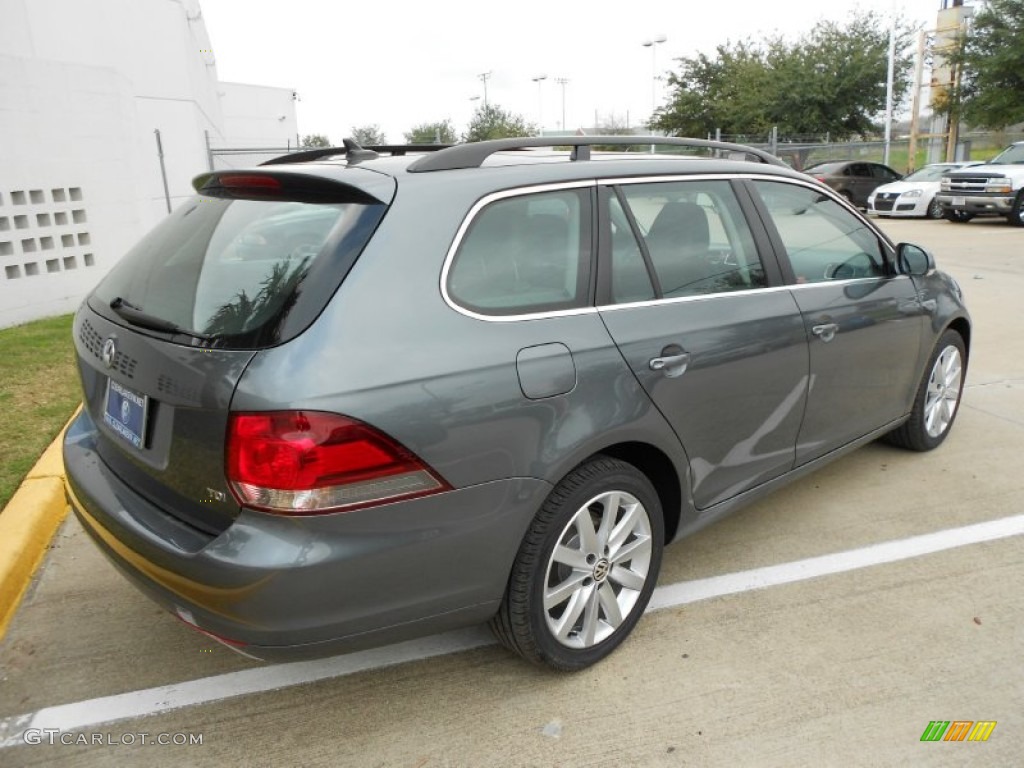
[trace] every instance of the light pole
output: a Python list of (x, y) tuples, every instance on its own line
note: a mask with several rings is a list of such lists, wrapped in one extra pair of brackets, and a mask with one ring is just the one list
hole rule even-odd
[(657, 108), (657, 83), (658, 79), (656, 58), (656, 51), (657, 45), (666, 42), (667, 38), (665, 35), (659, 35), (642, 43), (643, 47), (650, 47), (652, 54), (652, 117)]
[(561, 77), (555, 78), (555, 82), (561, 86), (562, 110), (562, 120), (561, 127), (563, 131), (566, 130), (566, 85), (570, 82), (568, 78)]
[(890, 161), (891, 134), (892, 126), (895, 57), (896, 9), (894, 0), (893, 5), (893, 11), (890, 19), (889, 36), (889, 42), (887, 60), (886, 101), (883, 161), (884, 165), (889, 165)]
[(538, 89), (538, 134), (539, 136), (543, 135), (543, 107), (542, 86), (542, 82), (547, 79), (546, 73), (532, 78), (533, 82), (537, 83)]
[(483, 97), (484, 105), (487, 106), (488, 102), (487, 82), (492, 77), (492, 70), (484, 73), (479, 74), (478, 77), (483, 83)]

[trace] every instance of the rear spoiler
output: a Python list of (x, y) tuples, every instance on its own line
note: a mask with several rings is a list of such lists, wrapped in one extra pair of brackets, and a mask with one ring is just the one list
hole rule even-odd
[[(393, 178), (380, 174), (368, 173), (343, 181), (317, 174), (288, 172), (275, 170), (222, 170), (204, 173), (195, 177), (192, 183), (196, 192), (203, 196), (218, 198), (260, 200), (275, 200), (314, 203), (331, 203), (390, 204), (394, 194), (395, 183)], [(358, 181), (358, 185), (349, 182)]]

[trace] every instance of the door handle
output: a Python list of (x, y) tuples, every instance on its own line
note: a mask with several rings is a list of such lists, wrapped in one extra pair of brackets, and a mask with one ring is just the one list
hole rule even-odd
[(675, 378), (681, 376), (686, 370), (690, 361), (690, 353), (687, 352), (654, 358), (649, 361), (649, 368), (653, 371), (663, 371), (666, 378)]
[(813, 326), (812, 329), (812, 333), (818, 336), (824, 342), (830, 342), (838, 331), (840, 327), (835, 323), (826, 323)]

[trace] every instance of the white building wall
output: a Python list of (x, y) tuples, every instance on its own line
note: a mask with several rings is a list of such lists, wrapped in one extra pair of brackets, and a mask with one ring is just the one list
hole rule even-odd
[[(160, 130), (171, 206), (192, 195), (191, 178), (208, 169), (207, 136), (214, 146), (231, 146), (233, 130), (241, 137), (266, 133), (284, 145), (296, 131), (291, 89), (247, 87), (248, 97), (226, 122), (222, 106), (225, 88), (217, 81), (215, 61), (198, 0), (0, 0), (0, 327), (71, 310), (128, 248), (168, 213), (154, 131)], [(267, 132), (272, 122), (279, 123), (278, 133)]]
[(87, 289), (131, 243), (141, 228), (133, 179), (136, 163), (133, 137), (128, 129), (134, 121), (135, 103), (126, 80), (110, 69), (4, 57), (0, 57), (0, 230), (0, 327), (74, 309)]
[(296, 145), (298, 129), (294, 105), (296, 93), (293, 89), (269, 87), (238, 83), (220, 82), (221, 106), (227, 143), (236, 148), (278, 148)]

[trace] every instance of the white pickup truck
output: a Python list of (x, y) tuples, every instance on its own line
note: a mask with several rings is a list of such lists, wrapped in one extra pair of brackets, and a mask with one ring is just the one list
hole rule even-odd
[(1012, 226), (1024, 227), (1024, 141), (1013, 143), (998, 155), (986, 163), (951, 172), (943, 177), (936, 199), (942, 206), (944, 218), (953, 222), (968, 222), (977, 215), (1004, 215)]

